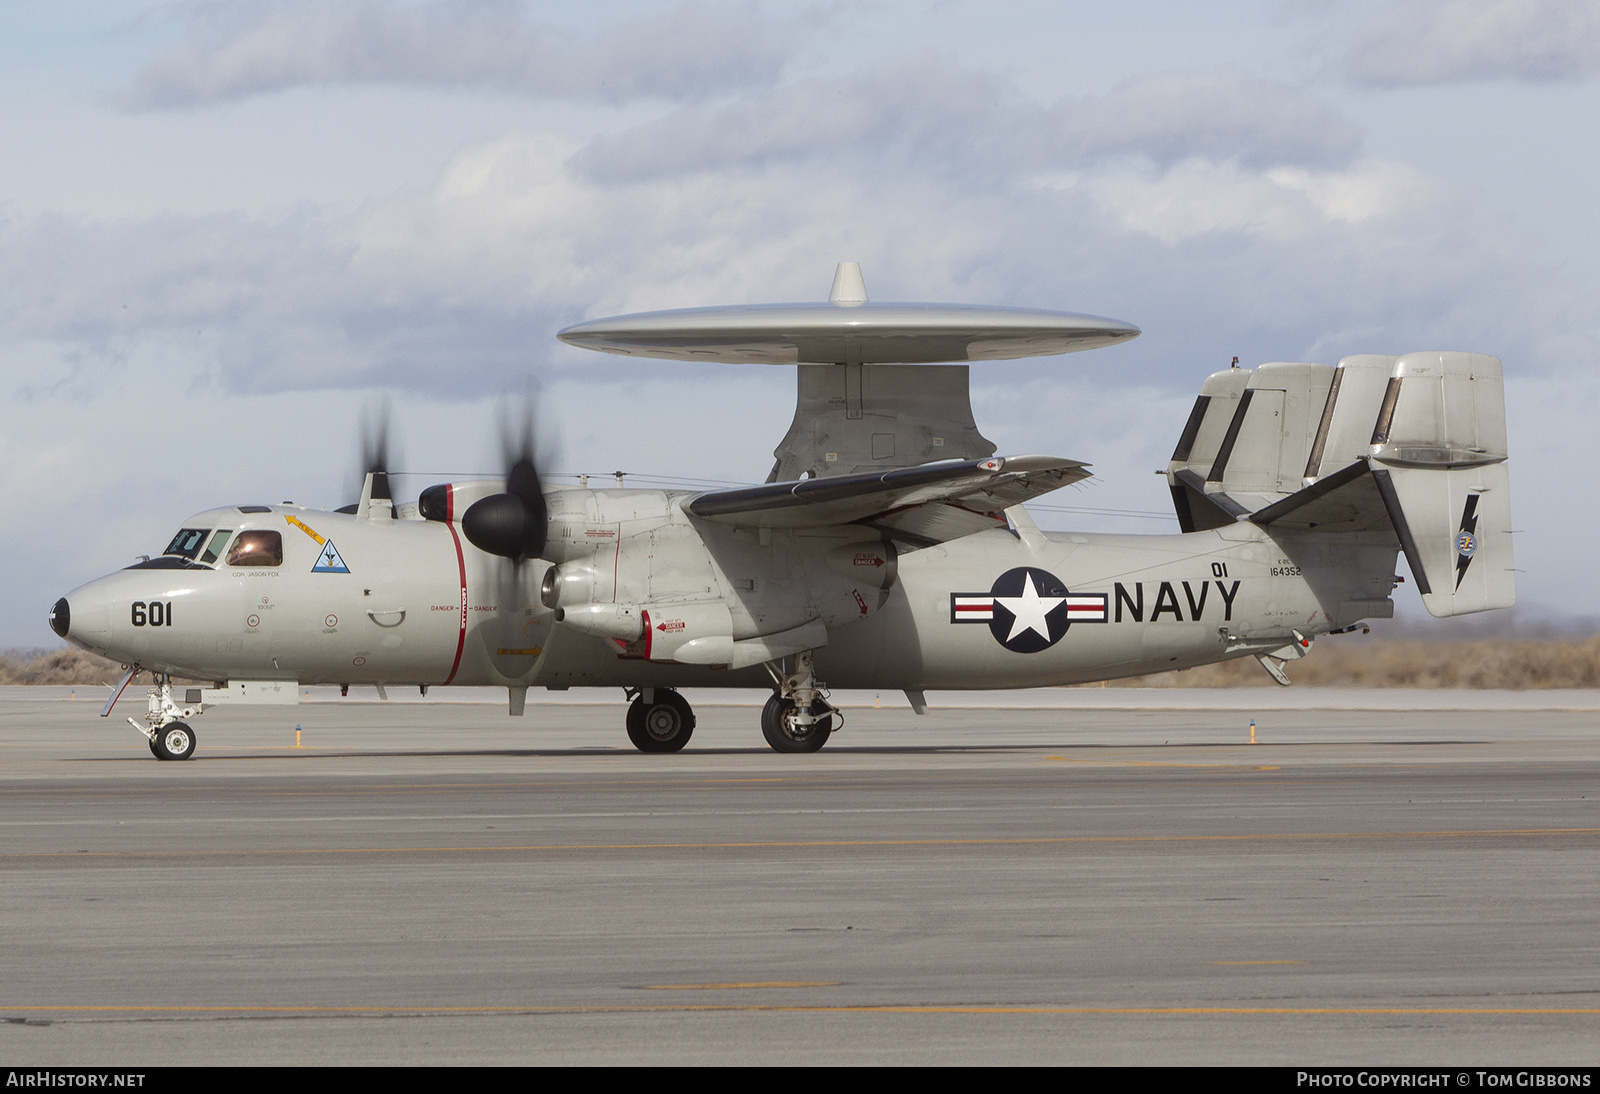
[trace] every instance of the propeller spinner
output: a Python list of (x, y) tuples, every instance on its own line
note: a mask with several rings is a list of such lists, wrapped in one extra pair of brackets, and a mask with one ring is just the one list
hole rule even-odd
[(540, 557), (547, 544), (548, 510), (534, 460), (533, 425), (533, 402), (531, 393), (519, 436), (513, 444), (509, 422), (503, 426), (505, 460), (508, 466), (505, 492), (482, 498), (467, 509), (461, 521), (462, 530), (470, 542), (481, 550), (520, 563), (525, 560)]
[(480, 499), (468, 508), (461, 521), (462, 529), (468, 540), (482, 551), (519, 562), (540, 556), (546, 544), (548, 514), (538, 475), (531, 458), (524, 456), (513, 464), (507, 476), (507, 491)]

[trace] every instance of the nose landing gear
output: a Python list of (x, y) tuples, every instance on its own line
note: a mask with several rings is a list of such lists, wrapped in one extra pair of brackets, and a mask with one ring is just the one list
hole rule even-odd
[[(159, 760), (186, 760), (193, 756), (197, 741), (194, 731), (183, 719), (192, 718), (204, 711), (200, 703), (181, 707), (174, 702), (170, 677), (160, 673), (156, 677), (157, 685), (148, 692), (148, 711), (142, 723), (130, 716), (127, 720), (148, 742), (151, 753)], [(130, 671), (129, 676), (138, 671), (136, 666)]]

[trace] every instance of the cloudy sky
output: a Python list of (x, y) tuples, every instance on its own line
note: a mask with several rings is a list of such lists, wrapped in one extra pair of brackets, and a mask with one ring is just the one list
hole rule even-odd
[(533, 380), (559, 469), (667, 480), (761, 481), (793, 409), (792, 370), (625, 361), (561, 347), (552, 333), (569, 322), (623, 311), (825, 297), (836, 261), (859, 259), (874, 300), (941, 300), (1060, 308), (1125, 318), (1146, 331), (1134, 344), (1093, 353), (973, 367), (977, 420), (1003, 452), (1043, 452), (1092, 462), (1093, 483), (1047, 498), (1046, 527), (1175, 531), (1161, 468), (1202, 379), (1231, 359), (1335, 361), (1347, 353), (1456, 348), (1497, 354), (1506, 364), (1521, 599), (1548, 614), (1600, 615), (1599, 508), (1589, 502), (1600, 407), (1600, 139), (1600, 7), (1591, 0), (1278, 0), (1199, 5), (1175, 0), (801, 3), (320, 0), (316, 3), (15, 0), (0, 7), (0, 483), (12, 517), (3, 526), (0, 645), (51, 645), (47, 605), (76, 584), (161, 548), (186, 515), (217, 504), (288, 499), (331, 507), (351, 500), (362, 410), (387, 393), (410, 488), (494, 467), (497, 407)]

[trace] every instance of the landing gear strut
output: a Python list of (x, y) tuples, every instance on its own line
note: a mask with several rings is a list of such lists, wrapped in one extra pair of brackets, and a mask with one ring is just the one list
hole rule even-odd
[(835, 728), (835, 716), (843, 717), (827, 700), (825, 687), (816, 680), (811, 650), (795, 656), (795, 672), (781, 675), (769, 662), (767, 666), (779, 690), (766, 702), (761, 718), (763, 735), (771, 748), (782, 753), (806, 753), (820, 750)]
[(162, 674), (156, 676), (157, 686), (148, 692), (148, 710), (143, 724), (131, 717), (126, 720), (149, 741), (150, 752), (160, 760), (187, 760), (193, 755), (197, 741), (194, 731), (183, 719), (197, 716), (204, 709), (199, 705), (180, 707), (173, 700), (170, 676)]
[(654, 753), (676, 752), (682, 749), (690, 738), (696, 723), (691, 706), (677, 691), (669, 688), (643, 688), (629, 691), (634, 697), (626, 715), (626, 725), (629, 738), (640, 751)]

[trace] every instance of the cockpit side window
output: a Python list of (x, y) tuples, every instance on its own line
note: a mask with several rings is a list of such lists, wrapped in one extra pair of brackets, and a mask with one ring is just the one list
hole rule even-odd
[(231, 534), (231, 530), (218, 530), (212, 536), (209, 544), (199, 560), (203, 563), (212, 564), (220, 557), (223, 548)]
[(163, 552), (164, 555), (179, 556), (189, 559), (193, 559), (206, 539), (207, 529), (186, 529), (180, 530)]
[(271, 567), (281, 565), (283, 558), (282, 538), (280, 532), (269, 530), (247, 530), (239, 533), (228, 552), (226, 562), (228, 566), (251, 567)]

